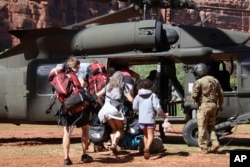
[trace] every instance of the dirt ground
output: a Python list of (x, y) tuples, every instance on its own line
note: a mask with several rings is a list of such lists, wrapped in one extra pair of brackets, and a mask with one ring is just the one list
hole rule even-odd
[[(105, 166), (124, 166), (137, 167), (141, 165), (144, 167), (158, 167), (162, 166), (175, 167), (208, 167), (212, 166), (225, 167), (229, 167), (229, 160), (230, 150), (245, 149), (250, 150), (249, 144), (250, 140), (250, 133), (249, 131), (250, 125), (239, 125), (231, 136), (221, 141), (222, 146), (217, 154), (209, 154), (203, 155), (199, 153), (197, 147), (188, 147), (181, 136), (183, 125), (173, 125), (174, 129), (174, 132), (166, 134), (166, 140), (163, 145), (167, 149), (164, 153), (152, 155), (149, 160), (144, 160), (143, 156), (136, 150), (120, 150), (118, 158), (110, 156), (108, 152), (102, 152), (94, 153), (92, 144), (87, 152), (94, 158), (94, 162), (87, 164), (83, 164), (80, 160), (81, 153), (80, 136), (80, 129), (74, 129), (71, 142), (70, 155), (73, 162), (73, 166), (87, 166), (92, 167)], [(18, 126), (11, 124), (0, 124), (0, 167), (19, 167), (21, 166), (26, 167), (58, 167), (63, 166), (63, 152), (61, 142), (62, 144), (62, 128), (55, 125), (22, 125)]]

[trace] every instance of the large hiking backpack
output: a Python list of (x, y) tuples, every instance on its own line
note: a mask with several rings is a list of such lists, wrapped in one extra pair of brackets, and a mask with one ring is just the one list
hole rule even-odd
[(108, 81), (107, 72), (106, 67), (101, 63), (97, 63), (93, 64), (90, 64), (87, 70), (88, 72), (88, 81), (89, 91), (91, 95), (94, 94), (95, 94), (101, 90), (103, 88), (104, 88)]
[(70, 70), (62, 70), (60, 71), (52, 70), (49, 74), (48, 78), (55, 92), (58, 99), (61, 103), (64, 102), (65, 98), (69, 97), (71, 94), (79, 92), (80, 84), (78, 79), (74, 72)]
[(49, 108), (45, 111), (48, 115), (51, 112), (52, 108), (55, 103), (56, 99), (58, 99), (62, 104), (60, 111), (64, 112), (62, 113), (69, 112), (73, 113), (76, 112), (80, 112), (84, 110), (89, 104), (90, 101), (93, 101), (90, 96), (86, 90), (82, 89), (79, 81), (77, 77), (73, 71), (69, 69), (64, 69), (64, 68), (60, 70), (54, 69), (49, 73), (48, 79), (52, 87), (55, 92), (55, 95), (51, 101)]

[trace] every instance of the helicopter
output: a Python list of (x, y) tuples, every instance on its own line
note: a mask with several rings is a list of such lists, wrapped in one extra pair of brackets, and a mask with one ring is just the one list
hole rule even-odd
[[(56, 27), (28, 30), (12, 30), (8, 32), (20, 39), (20, 44), (8, 50), (0, 55), (0, 67), (1, 71), (0, 92), (0, 123), (29, 124), (57, 124), (56, 117), (52, 114), (45, 113), (53, 93), (47, 78), (49, 71), (58, 64), (62, 63), (71, 55), (76, 56), (83, 64), (88, 62), (91, 59), (96, 59), (104, 64), (108, 67), (112, 64), (144, 65), (145, 64), (157, 64), (157, 93), (164, 111), (169, 113), (169, 121), (172, 123), (185, 123), (183, 131), (183, 137), (186, 143), (190, 146), (197, 146), (197, 136), (198, 130), (196, 117), (197, 107), (194, 102), (190, 97), (195, 78), (192, 72), (193, 65), (197, 63), (205, 63), (211, 67), (209, 72), (217, 76), (220, 82), (226, 82), (222, 85), (224, 92), (225, 102), (223, 110), (219, 113), (216, 128), (218, 135), (222, 138), (232, 133), (232, 129), (239, 124), (246, 124), (250, 122), (250, 108), (249, 104), (250, 92), (250, 59), (248, 54), (250, 53), (250, 34), (248, 33), (217, 28), (205, 27), (190, 25), (182, 25), (166, 24), (156, 18), (152, 19), (142, 19), (129, 22), (124, 20), (130, 17), (141, 17), (145, 11), (146, 7), (150, 9), (169, 8), (176, 8), (180, 9), (189, 8), (195, 8), (199, 7), (185, 0), (157, 0), (139, 1), (133, 0), (131, 5), (118, 11), (61, 28), (54, 28)], [(233, 87), (229, 85), (231, 73), (226, 74), (225, 62), (229, 62), (231, 69), (236, 71), (235, 84)], [(184, 74), (184, 84), (182, 85), (177, 78), (176, 71), (176, 64), (181, 64)], [(171, 90), (173, 86), (181, 98), (178, 102), (171, 101)], [(181, 104), (182, 111), (185, 116), (181, 117), (177, 116), (176, 104)], [(160, 131), (161, 137), (164, 137), (164, 132), (160, 125)], [(163, 122), (160, 118), (156, 118), (159, 124)]]

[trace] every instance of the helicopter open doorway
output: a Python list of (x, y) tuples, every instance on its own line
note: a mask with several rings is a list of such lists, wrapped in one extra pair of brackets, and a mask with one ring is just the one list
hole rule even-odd
[[(156, 64), (157, 66), (157, 89), (155, 90), (160, 100), (163, 107), (164, 111), (169, 113), (169, 121), (174, 124), (177, 123), (184, 123), (183, 136), (186, 143), (190, 146), (197, 146), (197, 135), (198, 131), (196, 117), (197, 106), (191, 98), (192, 85), (196, 81), (192, 71), (192, 63), (185, 64), (170, 57), (137, 57), (128, 59), (116, 58), (110, 58), (109, 62), (114, 61), (118, 63), (127, 63), (131, 65)], [(216, 54), (211, 56), (211, 59), (203, 61), (210, 67), (209, 74), (215, 76), (221, 83), (224, 93), (225, 104), (224, 105), (223, 111), (218, 113), (218, 118), (216, 128), (218, 137), (221, 139), (232, 133), (232, 130), (236, 125), (241, 124), (249, 123), (250, 121), (249, 97), (250, 93), (249, 79), (250, 59), (247, 53), (241, 53), (239, 54), (226, 54), (218, 56)], [(176, 65), (182, 66), (182, 68), (177, 70), (182, 70), (184, 74), (183, 83), (182, 83), (177, 79)], [(177, 101), (173, 103), (171, 94), (173, 86), (179, 96)], [(160, 118), (156, 118), (159, 125), (164, 121)], [(165, 135), (164, 132), (160, 128), (160, 134), (164, 139)], [(184, 114), (181, 116), (177, 115), (178, 111), (179, 109)], [(181, 103), (181, 109), (175, 106)]]

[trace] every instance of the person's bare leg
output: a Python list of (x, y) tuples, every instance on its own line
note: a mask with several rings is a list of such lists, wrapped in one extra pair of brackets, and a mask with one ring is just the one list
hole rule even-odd
[(89, 142), (89, 125), (85, 125), (81, 127), (82, 133), (81, 142), (82, 140), (82, 147), (83, 155), (85, 155), (87, 150), (88, 150)]
[(111, 119), (113, 120), (109, 120), (108, 123), (112, 129), (112, 132), (110, 136), (111, 136), (111, 141), (110, 154), (113, 155), (117, 155), (116, 142), (116, 134), (118, 130), (115, 123), (115, 120)]
[(64, 155), (64, 159), (69, 159), (69, 155), (70, 143), (70, 132), (69, 134), (70, 127), (66, 126), (64, 127), (63, 128), (63, 145)]
[(117, 128), (116, 132), (115, 133), (114, 141), (115, 145), (117, 145), (123, 134), (124, 130), (124, 126), (123, 121), (119, 120), (114, 120), (115, 127)]
[(149, 159), (150, 157), (150, 150), (149, 152), (150, 148), (150, 147), (153, 141), (154, 133), (154, 129), (150, 128), (149, 128), (145, 131), (147, 131), (147, 140), (144, 142), (146, 143), (144, 149), (144, 157), (145, 159)]
[(85, 125), (81, 127), (82, 131), (82, 138), (81, 136), (82, 142), (82, 155), (81, 159), (84, 163), (88, 163), (93, 161), (93, 158), (87, 154), (87, 152), (89, 144), (89, 125)]
[(148, 148), (149, 149), (153, 141), (154, 135), (154, 129), (147, 129), (147, 142), (145, 146), (145, 148)]
[(115, 137), (116, 131), (117, 129), (115, 125), (114, 120), (108, 120), (108, 124), (109, 124), (112, 130), (112, 132), (110, 136), (111, 138), (111, 145), (115, 144)]
[(144, 137), (143, 138), (144, 147), (145, 149), (147, 144), (148, 138), (148, 133), (146, 128), (144, 129), (143, 130)]

